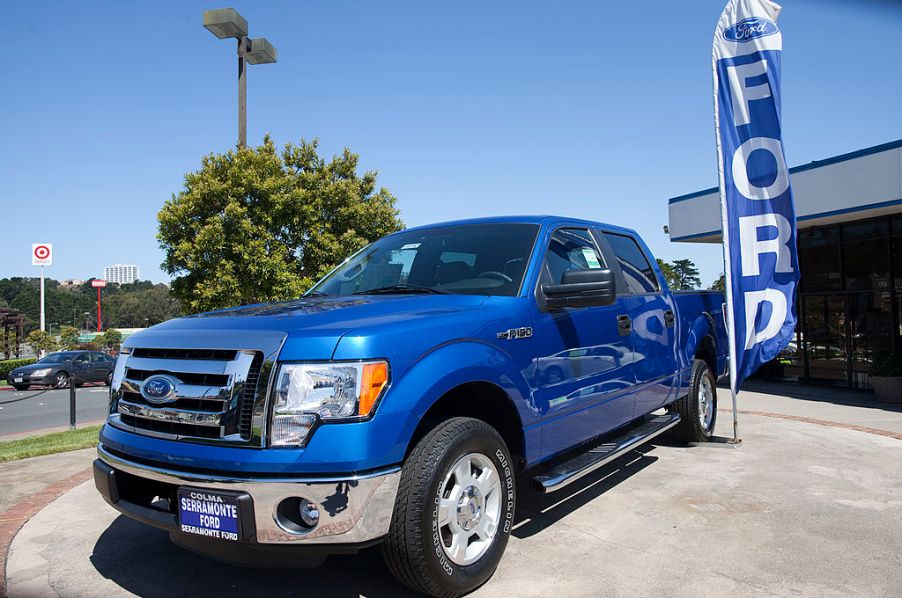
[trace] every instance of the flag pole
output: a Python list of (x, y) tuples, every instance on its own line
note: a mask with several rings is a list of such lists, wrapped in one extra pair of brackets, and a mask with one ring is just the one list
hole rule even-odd
[[(722, 245), (724, 264), (724, 318), (727, 331), (729, 350), (729, 370), (732, 405), (733, 437), (730, 443), (736, 446), (741, 446), (741, 440), (739, 436), (737, 366), (736, 346), (732, 289), (733, 284), (730, 258), (729, 253), (729, 218), (727, 203), (723, 153), (721, 137), (718, 93), (719, 95), (719, 82), (717, 72), (717, 55), (716, 46), (718, 42), (716, 29), (712, 50), (713, 97), (714, 113), (714, 127), (716, 146), (717, 165), (721, 207), (722, 239)], [(725, 8), (719, 22), (723, 22), (732, 5), (732, 0)]]

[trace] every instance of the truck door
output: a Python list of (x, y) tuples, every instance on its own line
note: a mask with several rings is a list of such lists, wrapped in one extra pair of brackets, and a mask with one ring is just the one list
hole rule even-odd
[(608, 267), (588, 228), (567, 227), (555, 230), (548, 239), (543, 263), (536, 289), (536, 311), (533, 332), (537, 354), (534, 368), (537, 406), (543, 415), (542, 432), (543, 454), (552, 455), (628, 422), (634, 416), (633, 391), (634, 382), (632, 348), (629, 334), (624, 334), (618, 328), (618, 316), (626, 313), (626, 308), (620, 300), (611, 305), (585, 308), (567, 308), (551, 311), (544, 307), (543, 283), (560, 283), (563, 273), (569, 270)]
[(670, 294), (663, 292), (646, 251), (631, 235), (608, 231), (604, 231), (601, 236), (608, 244), (621, 270), (626, 291), (621, 297), (630, 320), (632, 341), (635, 360), (634, 367), (636, 379), (635, 396), (635, 416), (639, 417), (657, 409), (667, 403), (673, 388), (674, 378), (677, 368), (677, 359), (675, 351), (675, 311)]

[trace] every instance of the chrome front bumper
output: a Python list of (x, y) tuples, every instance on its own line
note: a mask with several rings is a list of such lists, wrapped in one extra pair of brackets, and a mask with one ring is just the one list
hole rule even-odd
[[(98, 458), (107, 468), (101, 468), (95, 462), (95, 483), (103, 496), (113, 507), (131, 517), (171, 531), (178, 531), (177, 515), (160, 511), (149, 506), (130, 503), (120, 497), (118, 491), (110, 489), (108, 468), (133, 476), (169, 485), (175, 488), (179, 486), (244, 493), (252, 497), (255, 528), (255, 541), (259, 544), (323, 545), (326, 550), (330, 544), (362, 544), (385, 536), (389, 528), (400, 476), (400, 467), (369, 474), (326, 478), (247, 478), (183, 472), (140, 464), (113, 455), (99, 445)], [(277, 507), (284, 499), (302, 497), (315, 502), (320, 507), (320, 522), (314, 529), (303, 532), (291, 531), (280, 524), (277, 517)]]

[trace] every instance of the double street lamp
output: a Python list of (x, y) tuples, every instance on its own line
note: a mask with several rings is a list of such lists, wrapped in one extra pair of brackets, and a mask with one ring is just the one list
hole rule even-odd
[(246, 147), (246, 73), (245, 62), (252, 64), (262, 64), (275, 63), (277, 59), (277, 52), (270, 42), (264, 38), (258, 38), (252, 39), (248, 37), (248, 23), (237, 11), (231, 8), (204, 11), (203, 17), (203, 26), (219, 39), (226, 39), (233, 38), (237, 40), (238, 67), (238, 147)]

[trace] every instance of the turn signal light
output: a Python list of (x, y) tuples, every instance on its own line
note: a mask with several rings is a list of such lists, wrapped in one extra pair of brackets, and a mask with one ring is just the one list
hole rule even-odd
[(388, 380), (387, 362), (377, 362), (365, 365), (362, 372), (359, 404), (359, 415), (366, 416), (370, 413)]

